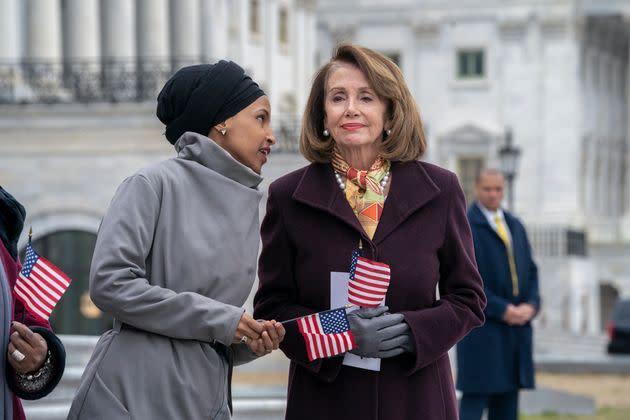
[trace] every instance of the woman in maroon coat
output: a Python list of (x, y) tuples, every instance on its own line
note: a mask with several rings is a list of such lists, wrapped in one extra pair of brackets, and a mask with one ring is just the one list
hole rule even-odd
[(350, 352), (362, 357), (377, 358), (380, 365), (374, 370), (344, 364), (345, 355), (309, 362), (304, 342), (295, 322), (288, 324), (282, 350), (291, 359), (286, 419), (361, 419), (415, 419), (432, 420), (457, 419), (456, 399), (447, 351), (473, 328), (483, 324), (486, 300), (476, 265), (463, 194), (455, 174), (419, 160), (426, 148), (420, 117), (399, 68), (389, 59), (367, 48), (343, 44), (315, 78), (304, 116), (299, 147), (311, 165), (280, 178), (270, 186), (266, 215), (262, 227), (263, 248), (259, 264), (260, 285), (255, 300), (255, 318), (286, 320), (331, 308), (331, 272), (348, 272), (353, 251), (361, 244), (364, 257), (390, 265), (391, 280), (385, 301), (386, 309), (360, 309), (347, 317), (358, 346)]

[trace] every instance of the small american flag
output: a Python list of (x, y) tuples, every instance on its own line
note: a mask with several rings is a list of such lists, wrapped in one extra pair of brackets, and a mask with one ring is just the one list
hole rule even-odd
[(363, 307), (378, 307), (383, 300), (387, 292), (390, 282), (390, 270), (389, 265), (383, 263), (372, 261), (361, 256), (359, 250), (354, 250), (352, 257), (348, 287), (348, 302)]
[(29, 240), (26, 250), (26, 256), (25, 261), (14, 288), (14, 294), (25, 306), (28, 311), (35, 317), (48, 322), (51, 312), (72, 281), (60, 270), (44, 258), (39, 256), (34, 250)]
[(352, 349), (356, 346), (354, 337), (348, 323), (345, 308), (339, 308), (308, 315), (297, 320), (299, 329), (305, 340), (308, 357), (310, 361), (320, 358), (327, 357), (331, 357), (348, 351)]

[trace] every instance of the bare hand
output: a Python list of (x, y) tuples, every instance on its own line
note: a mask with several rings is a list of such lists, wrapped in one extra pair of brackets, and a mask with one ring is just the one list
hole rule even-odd
[(257, 340), (248, 341), (248, 345), (251, 351), (258, 356), (266, 355), (279, 348), (279, 344), (283, 339), (285, 335), (285, 330), (281, 323), (272, 320), (270, 321), (260, 321), (260, 324), (264, 327), (264, 331), (261, 334), (261, 338)]
[(527, 303), (522, 303), (516, 306), (516, 310), (520, 313), (521, 317), (525, 320), (525, 323), (530, 321), (534, 316), (536, 312), (536, 311), (535, 307), (531, 304)]
[(523, 325), (526, 321), (521, 313), (521, 311), (517, 309), (516, 305), (508, 304), (504, 313), (503, 319), (507, 324), (512, 326), (517, 325)]
[[(260, 339), (261, 335), (264, 330), (264, 326), (262, 324), (255, 320), (248, 314), (244, 312), (240, 320), (233, 338), (232, 343), (237, 344), (242, 342), (245, 343), (256, 340)], [(244, 339), (243, 337), (248, 337)]]
[[(8, 349), (8, 355), (7, 360), (17, 373), (24, 374), (36, 371), (42, 367), (47, 356), (48, 348), (46, 340), (39, 334), (32, 331), (25, 325), (15, 321), (12, 325), (15, 331), (11, 334)], [(25, 356), (20, 362), (12, 355), (17, 349), (20, 353)]]

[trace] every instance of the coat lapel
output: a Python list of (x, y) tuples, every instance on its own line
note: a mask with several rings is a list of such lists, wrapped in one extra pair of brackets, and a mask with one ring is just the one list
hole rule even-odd
[[(418, 162), (394, 162), (392, 166), (392, 184), (373, 240), (375, 244), (382, 242), (388, 235), (416, 211), (435, 198), (441, 191), (424, 169)], [(293, 199), (310, 206), (325, 211), (346, 223), (360, 233), (364, 240), (369, 240), (358, 220), (336, 182), (331, 164), (316, 163), (309, 166), (300, 181), (293, 195)]]
[(341, 220), (361, 234), (367, 240), (367, 236), (338, 185), (335, 179), (332, 165), (321, 163), (314, 163), (308, 166), (293, 195), (293, 199), (299, 202), (324, 211)]
[[(491, 226), (486, 217), (477, 204), (477, 201), (470, 207), (470, 213), (469, 220), (471, 224), (479, 225), (488, 230), (491, 231), (495, 238), (503, 245), (503, 241), (494, 228)], [(507, 226), (510, 231), (510, 235), (513, 231), (513, 224), (511, 220), (511, 216), (504, 210), (504, 218), (506, 222)]]
[(391, 187), (384, 205), (383, 214), (379, 222), (373, 241), (377, 244), (383, 241), (386, 237), (415, 212), (438, 196), (441, 191), (419, 162), (414, 161), (412, 162), (394, 162), (392, 165), (392, 180)]

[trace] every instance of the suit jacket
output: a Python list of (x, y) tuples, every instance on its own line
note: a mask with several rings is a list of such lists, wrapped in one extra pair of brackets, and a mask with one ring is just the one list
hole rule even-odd
[(502, 317), (508, 304), (531, 303), (538, 309), (540, 304), (537, 267), (532, 258), (530, 246), (524, 226), (518, 219), (504, 210), (505, 220), (511, 234), (513, 250), (518, 277), (519, 295), (513, 296), (512, 283), (506, 249), (501, 239), (489, 223), (477, 205), (473, 204), (467, 212), (473, 235), (477, 265), (484, 282), (484, 289), (489, 303), (485, 309), (486, 321), (484, 326), (475, 330), (457, 345), (458, 372), (457, 377), (457, 388), (464, 392), (477, 393), (495, 393), (512, 391), (521, 388), (534, 388), (534, 378), (532, 328), (531, 323), (521, 326), (510, 326), (503, 321)]
[[(262, 231), (263, 247), (259, 262), (259, 288), (255, 297), (255, 318), (285, 320), (328, 309), (330, 304), (330, 271), (349, 272), (352, 252), (362, 239), (365, 257), (390, 264), (391, 281), (385, 302), (392, 313), (403, 313), (411, 329), (417, 352), (382, 360), (380, 373), (342, 365), (342, 356), (308, 362), (304, 341), (294, 322), (287, 325), (287, 334), (280, 348), (291, 359), (286, 419), (362, 419), (411, 419), (440, 420), (457, 418), (456, 399), (447, 351), (473, 328), (482, 324), (485, 301), (481, 279), (475, 265), (471, 234), (465, 214), (464, 197), (455, 174), (433, 165), (414, 161), (392, 164), (392, 183), (378, 227), (372, 241), (367, 237), (335, 180), (332, 165), (315, 163), (285, 176), (271, 184)], [(438, 285), (441, 299), (435, 299)]]

